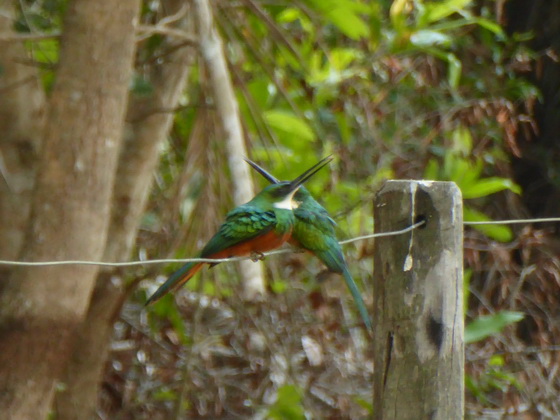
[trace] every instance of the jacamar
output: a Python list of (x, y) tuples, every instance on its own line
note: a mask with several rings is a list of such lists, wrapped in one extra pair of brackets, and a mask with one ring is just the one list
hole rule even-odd
[[(216, 259), (240, 256), (258, 255), (281, 246), (290, 238), (294, 226), (293, 197), (297, 190), (311, 177), (325, 165), (333, 159), (329, 156), (325, 158), (292, 181), (282, 182), (267, 186), (250, 201), (236, 208), (227, 214), (225, 221), (199, 254), (200, 258)], [(175, 290), (185, 283), (201, 269), (207, 263), (197, 262), (192, 262), (186, 264), (172, 274), (156, 291), (148, 300), (146, 305), (155, 302), (171, 290)]]
[[(307, 189), (303, 186), (293, 195), (296, 205), (294, 209), (295, 223), (289, 242), (295, 246), (305, 249), (319, 258), (331, 272), (342, 274), (356, 304), (362, 319), (368, 329), (372, 328), (370, 319), (363, 299), (350, 273), (334, 229), (336, 223), (329, 215), (326, 209), (314, 199)], [(283, 184), (279, 180), (251, 160), (245, 159), (256, 171), (274, 185)]]

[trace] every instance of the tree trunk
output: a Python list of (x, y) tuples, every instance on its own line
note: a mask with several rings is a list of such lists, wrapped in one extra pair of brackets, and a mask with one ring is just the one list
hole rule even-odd
[[(110, 203), (134, 54), (134, 26), (139, 10), (139, 0), (123, 0), (116, 2), (109, 0), (75, 0), (69, 3), (65, 19), (56, 81), (49, 100), (37, 181), (32, 202), (32, 216), (24, 247), (22, 260), (98, 259), (102, 257), (110, 216)], [(66, 364), (72, 338), (85, 313), (98, 270), (94, 267), (74, 265), (19, 269), (4, 283), (0, 300), (0, 411), (5, 419), (44, 419), (52, 401), (54, 387)]]
[(406, 234), (376, 239), (373, 282), (374, 290), (374, 388), (373, 403), (375, 420), (414, 420), (418, 419), (447, 420), (462, 419), (464, 414), (464, 348), (462, 256), (463, 229), (461, 192), (455, 184), (450, 182), (398, 181), (387, 181), (381, 190), (376, 194), (374, 216), (376, 232), (388, 232), (406, 227), (421, 219), (425, 220), (425, 225)]
[[(153, 67), (150, 76), (153, 92), (149, 97), (137, 98), (131, 93), (127, 118), (130, 126), (121, 151), (113, 200), (112, 216), (103, 261), (121, 261), (128, 258), (134, 246), (137, 233), (151, 187), (153, 175), (159, 160), (159, 152), (173, 121), (173, 114), (170, 110), (174, 109), (178, 104), (186, 83), (193, 53), (192, 49), (183, 47), (166, 56), (166, 61)], [(58, 420), (73, 420), (93, 412), (98, 398), (98, 389), (103, 377), (105, 362), (108, 357), (114, 322), (126, 297), (122, 279), (115, 274), (107, 271), (99, 274), (85, 321), (79, 330), (72, 356), (63, 376), (64, 391), (57, 393), (55, 403)], [(184, 0), (166, 0), (163, 5), (170, 16), (183, 11), (188, 16)], [(190, 29), (189, 19), (183, 17), (177, 26), (185, 30)], [(174, 50), (174, 45), (169, 45), (170, 50)]]
[[(225, 133), (225, 144), (228, 154), (228, 160), (233, 188), (234, 204), (240, 205), (250, 200), (254, 194), (254, 190), (248, 167), (242, 159), (247, 155), (240, 119), (239, 110), (228, 69), (221, 39), (214, 25), (211, 7), (208, 0), (194, 0), (194, 12), (196, 16), (201, 53), (205, 64), (209, 72), (213, 91), (213, 97), (222, 126)], [(244, 287), (243, 291), (246, 299), (251, 300), (255, 299), (266, 292), (262, 264), (261, 262), (241, 261), (240, 266)]]
[[(19, 255), (23, 242), (28, 220), (35, 173), (34, 168), (36, 163), (40, 132), (45, 102), (45, 98), (36, 69), (30, 66), (22, 64), (28, 57), (22, 41), (0, 41), (0, 208), (0, 259), (15, 260)], [(15, 19), (15, 12), (11, 2), (1, 2), (0, 7), (0, 33), (7, 34), (12, 32), (12, 26)]]

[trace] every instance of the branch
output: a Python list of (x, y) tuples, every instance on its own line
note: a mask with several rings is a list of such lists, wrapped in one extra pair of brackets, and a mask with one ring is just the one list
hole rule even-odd
[[(197, 23), (201, 54), (206, 67), (209, 73), (218, 115), (221, 121), (225, 136), (225, 146), (228, 153), (228, 162), (233, 182), (233, 196), (235, 204), (239, 205), (251, 199), (253, 194), (253, 186), (248, 167), (242, 163), (242, 157), (248, 155), (245, 144), (240, 118), (239, 109), (228, 68), (222, 41), (214, 23), (213, 14), (208, 0), (195, 0), (193, 4)], [(265, 288), (262, 265), (244, 262), (240, 264), (243, 279), (245, 296), (250, 300), (265, 292)]]
[(46, 33), (26, 33), (4, 32), (0, 33), (0, 41), (5, 42), (10, 42), (33, 41), (37, 41), (47, 39), (52, 39), (60, 37), (62, 33), (58, 32)]
[(184, 41), (191, 45), (197, 45), (198, 41), (194, 35), (182, 30), (169, 27), (159, 23), (156, 25), (138, 25), (137, 29), (137, 33), (139, 37), (138, 41), (142, 41), (146, 39), (155, 34), (165, 35), (166, 36)]
[[(169, 27), (159, 22), (157, 25), (137, 25), (136, 31), (139, 38), (139, 42), (144, 40), (155, 34), (158, 34), (184, 41), (191, 45), (197, 45), (197, 38), (193, 34), (177, 29)], [(3, 32), (0, 33), (0, 42), (11, 42), (34, 41), (38, 41), (48, 39), (56, 39), (61, 36), (61, 32), (58, 31), (50, 33), (25, 33)]]

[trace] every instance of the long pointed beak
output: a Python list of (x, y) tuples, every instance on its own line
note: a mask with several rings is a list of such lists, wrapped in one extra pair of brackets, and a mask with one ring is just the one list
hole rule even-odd
[(324, 166), (329, 163), (333, 159), (332, 155), (323, 159), (313, 166), (289, 183), (290, 191), (295, 191), (304, 183), (309, 179), (316, 173)]
[(280, 182), (278, 179), (264, 169), (254, 162), (246, 158), (243, 159), (254, 169), (267, 180), (272, 184), (276, 184)]

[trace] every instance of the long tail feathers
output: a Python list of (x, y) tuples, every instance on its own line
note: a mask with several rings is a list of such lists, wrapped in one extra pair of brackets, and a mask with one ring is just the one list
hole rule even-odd
[(372, 326), (366, 306), (363, 300), (362, 296), (347, 267), (348, 266), (344, 266), (342, 273), (360, 314), (360, 315), (366, 326), (371, 332)]
[(188, 263), (183, 266), (172, 274), (156, 291), (146, 302), (146, 306), (157, 301), (158, 300), (170, 291), (178, 289), (197, 273), (202, 267), (206, 263)]

